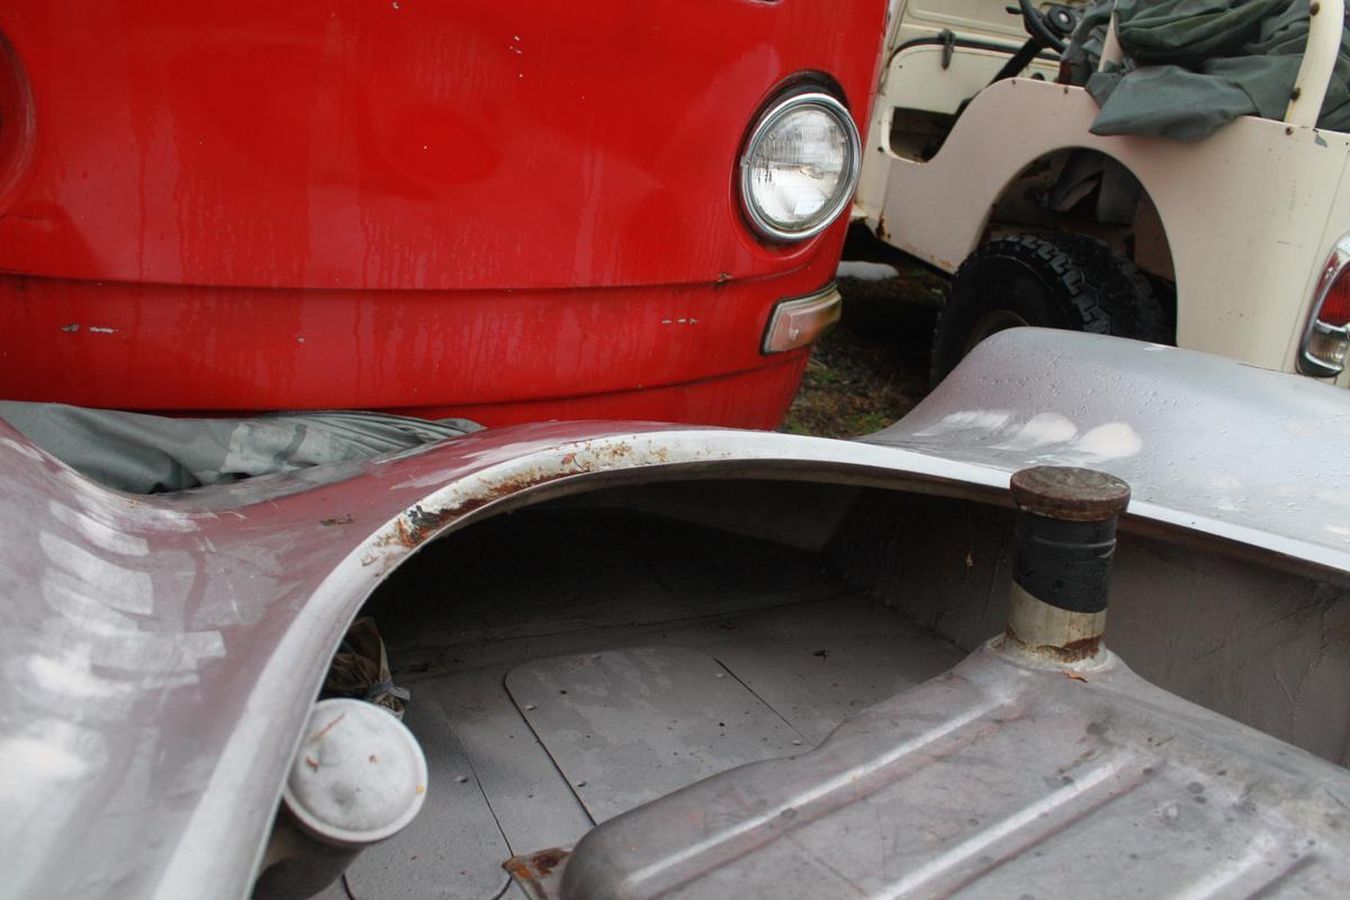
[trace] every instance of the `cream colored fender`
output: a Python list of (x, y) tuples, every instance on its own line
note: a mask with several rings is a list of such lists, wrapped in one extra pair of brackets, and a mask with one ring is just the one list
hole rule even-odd
[(1350, 195), (1339, 189), (1350, 151), (1350, 136), (1250, 117), (1237, 120), (1204, 141), (1191, 144), (1149, 137), (1097, 137), (1088, 130), (1099, 108), (1083, 89), (1028, 79), (1011, 79), (990, 86), (975, 97), (936, 156), (926, 163), (900, 159), (879, 138), (889, 133), (891, 110), (876, 110), (858, 202), (872, 228), (882, 224), (891, 244), (949, 273), (980, 243), (992, 206), (1023, 169), (1051, 152), (1072, 148), (1095, 149), (1119, 161), (1138, 178), (1156, 205), (1169, 243), (1178, 285), (1178, 345), (1291, 372), (1319, 267), (1338, 238), (1350, 228)]

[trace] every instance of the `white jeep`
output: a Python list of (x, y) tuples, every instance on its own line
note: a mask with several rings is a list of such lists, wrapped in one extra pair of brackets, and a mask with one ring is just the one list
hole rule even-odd
[[(1350, 187), (1342, 183), (1350, 153), (1350, 135), (1316, 126), (1342, 47), (1344, 0), (1315, 0), (1309, 8), (1307, 46), (1282, 119), (1245, 114), (1198, 141), (1155, 136), (1093, 134), (1100, 107), (1083, 87), (1075, 86), (1059, 55), (1084, 14), (1083, 3), (1010, 6), (994, 0), (892, 0), (889, 31), (855, 211), (877, 237), (922, 262), (954, 276), (934, 337), (934, 378), (942, 378), (975, 343), (997, 330), (1022, 324), (1070, 328), (1167, 343), (1233, 357), (1255, 365), (1350, 383), (1344, 364), (1350, 336)], [(1114, 13), (1100, 50), (1101, 70), (1113, 69), (1122, 61)]]

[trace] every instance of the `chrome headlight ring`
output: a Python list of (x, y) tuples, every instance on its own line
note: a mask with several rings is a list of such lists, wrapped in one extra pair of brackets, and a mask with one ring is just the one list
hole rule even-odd
[(752, 227), (763, 236), (776, 241), (797, 242), (815, 236), (829, 227), (851, 202), (861, 169), (861, 140), (850, 113), (839, 100), (826, 92), (797, 90), (777, 101), (761, 114), (751, 130), (740, 159), (739, 182), (742, 208)]

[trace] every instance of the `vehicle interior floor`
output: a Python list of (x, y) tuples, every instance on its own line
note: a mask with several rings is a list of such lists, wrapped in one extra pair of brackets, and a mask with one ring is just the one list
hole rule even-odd
[(852, 588), (816, 554), (788, 546), (650, 516), (595, 509), (539, 508), (489, 521), (427, 550), (382, 586), (367, 607), (385, 638), (395, 681), (412, 692), (405, 721), (422, 743), (430, 766), (430, 788), (422, 813), (402, 835), (366, 851), (325, 897), (491, 898), (513, 889), (501, 864), (513, 855), (572, 845), (595, 824), (711, 775), (748, 762), (797, 754), (818, 744), (848, 715), (949, 669), (966, 654)]

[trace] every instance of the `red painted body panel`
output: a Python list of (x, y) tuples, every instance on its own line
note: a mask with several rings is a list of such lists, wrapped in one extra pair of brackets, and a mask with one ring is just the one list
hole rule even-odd
[(809, 70), (834, 79), (863, 131), (883, 28), (884, 2), (718, 0), (471, 3), (427, 0), (203, 4), (108, 0), (12, 0), (0, 7), (0, 28), (12, 57), (0, 68), (0, 266), (0, 334), (0, 380), (4, 396), (145, 409), (204, 410), (330, 407), (396, 408), (475, 415), (489, 424), (517, 420), (526, 407), (546, 418), (610, 414), (596, 396), (615, 394), (613, 414), (657, 418), (674, 407), (617, 396), (660, 386), (741, 383), (724, 377), (768, 367), (779, 377), (758, 379), (772, 408), (731, 410), (719, 402), (688, 410), (694, 420), (766, 425), (776, 422), (791, 395), (777, 381), (801, 365), (757, 352), (772, 303), (827, 283), (842, 240), (842, 221), (818, 239), (787, 249), (758, 242), (739, 216), (733, 178), (739, 146), (756, 111), (786, 79)]

